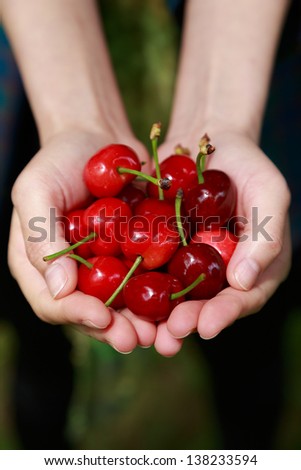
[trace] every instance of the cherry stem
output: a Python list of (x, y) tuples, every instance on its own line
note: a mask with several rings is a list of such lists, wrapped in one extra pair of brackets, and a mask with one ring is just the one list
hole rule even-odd
[(118, 287), (111, 296), (105, 303), (105, 306), (108, 307), (110, 306), (117, 296), (122, 290), (125, 285), (131, 277), (140, 264), (143, 260), (143, 258), (140, 254), (136, 259), (132, 266), (123, 280)]
[(177, 144), (174, 149), (174, 153), (177, 155), (184, 155), (189, 156), (191, 153), (189, 148), (185, 147), (184, 148), (181, 144)]
[(175, 210), (177, 227), (183, 246), (187, 246), (188, 245), (186, 239), (183, 227), (181, 215), (181, 206), (183, 195), (183, 189), (179, 188), (176, 195), (175, 202)]
[(80, 256), (72, 253), (67, 255), (68, 257), (74, 259), (82, 264), (84, 264), (88, 269), (92, 269), (94, 265)]
[[(160, 136), (161, 132), (161, 123), (159, 122), (154, 124), (153, 125), (151, 129), (150, 136), (150, 137), (152, 145), (152, 150), (155, 167), (156, 175), (159, 180), (161, 179), (161, 171), (159, 163), (158, 148), (158, 137)], [(159, 200), (164, 200), (164, 196), (163, 189), (159, 186), (158, 190), (159, 196)]]
[(162, 178), (158, 179), (153, 177), (150, 175), (141, 172), (137, 170), (121, 167), (117, 167), (117, 169), (118, 173), (122, 174), (126, 173), (128, 174), (132, 174), (142, 178), (158, 186), (159, 190), (164, 190), (162, 189), (168, 190), (171, 186), (171, 181), (167, 178)]
[(173, 292), (170, 296), (170, 299), (173, 300), (177, 299), (187, 294), (188, 293), (197, 286), (200, 282), (204, 281), (206, 277), (204, 273), (203, 273), (199, 275), (194, 282), (181, 291), (174, 293)]
[(197, 156), (196, 162), (196, 166), (198, 179), (198, 183), (201, 184), (204, 182), (203, 171), (204, 173), (206, 162), (206, 156), (209, 155), (215, 151), (215, 147), (214, 146), (210, 144), (210, 139), (207, 133), (205, 133), (200, 140), (199, 145), (199, 152)]
[(57, 258), (66, 254), (80, 246), (85, 243), (97, 237), (97, 235), (95, 232), (91, 232), (88, 236), (78, 242), (74, 244), (69, 246), (69, 247), (55, 253), (43, 257), (43, 261), (47, 262)]
[(196, 166), (198, 181), (199, 184), (203, 184), (204, 182), (203, 172), (205, 168), (206, 161), (206, 157), (207, 155), (200, 152), (199, 152), (196, 159)]

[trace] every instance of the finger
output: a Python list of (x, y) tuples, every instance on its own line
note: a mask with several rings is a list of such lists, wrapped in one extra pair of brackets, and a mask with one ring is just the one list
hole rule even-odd
[(282, 279), (282, 271), (288, 272), (288, 263), (289, 257), (286, 256), (289, 249), (283, 251), (283, 255), (273, 263), (258, 279), (254, 287), (248, 291), (239, 290), (229, 287), (224, 290), (215, 297), (207, 302), (200, 311), (197, 329), (200, 335), (204, 339), (210, 339), (214, 337), (231, 324), (238, 319), (250, 314), (258, 312), (273, 294), (279, 285)]
[(109, 311), (100, 300), (77, 291), (66, 297), (59, 299), (53, 299), (46, 285), (44, 278), (27, 259), (22, 235), (20, 231), (12, 230), (9, 245), (9, 262), (10, 268), (24, 295), (36, 314), (43, 320), (50, 323), (59, 324), (82, 324), (102, 328), (106, 328), (111, 321), (111, 316)]
[(169, 332), (167, 328), (166, 322), (161, 322), (157, 328), (157, 333), (154, 345), (157, 352), (163, 356), (167, 357), (171, 357), (178, 353), (182, 346), (183, 340), (174, 338)]
[(137, 345), (138, 340), (137, 335), (135, 329), (129, 320), (125, 317), (119, 313), (115, 311), (111, 311), (112, 319), (111, 323), (107, 328), (103, 330), (91, 328), (83, 326), (78, 326), (77, 329), (86, 335), (90, 336), (99, 341), (107, 343), (120, 353), (125, 354), (131, 353)]
[(84, 325), (90, 327), (102, 329), (107, 327), (111, 322), (111, 316), (110, 312), (101, 301), (94, 297), (86, 295), (79, 291), (75, 291), (71, 294), (61, 299), (53, 299), (50, 294), (45, 284), (43, 277), (29, 264), (30, 270), (23, 271), (31, 274), (29, 278), (17, 276), (17, 280), (25, 297), (32, 307), (33, 311), (44, 321), (53, 324), (61, 324)]
[[(40, 202), (34, 203), (27, 201), (26, 206), (30, 204), (30, 209), (21, 209), (23, 213), (22, 218), (23, 228), (16, 211), (13, 212), (11, 233), (12, 243), (15, 247), (23, 247), (30, 262), (44, 277), (50, 293), (53, 298), (60, 298), (74, 291), (77, 283), (77, 265), (75, 261), (65, 256), (59, 258), (53, 262), (47, 263), (43, 262), (43, 257), (50, 254), (68, 247), (69, 245), (66, 241), (63, 227), (61, 223), (56, 227), (51, 214), (55, 217), (55, 211), (49, 214), (50, 200), (45, 205)], [(37, 220), (42, 221), (44, 225), (39, 227), (35, 225)], [(11, 257), (16, 257), (18, 253), (13, 253)], [(37, 217), (37, 214), (46, 214), (43, 216)], [(41, 231), (38, 234), (36, 228)], [(22, 233), (24, 238), (20, 236)]]
[(17, 261), (18, 268), (14, 267), (15, 276), (25, 296), (36, 314), (44, 321), (55, 324), (71, 324), (84, 333), (100, 341), (107, 342), (120, 352), (127, 353), (133, 350), (137, 344), (137, 337), (135, 329), (127, 319), (117, 312), (109, 311), (100, 300), (94, 297), (86, 295), (81, 292), (77, 291), (61, 299), (53, 299), (46, 287), (43, 276), (27, 261), (24, 251), (23, 257)]
[(167, 326), (168, 330), (173, 337), (178, 339), (187, 337), (190, 334), (195, 331), (197, 327), (200, 310), (205, 301), (189, 301), (180, 304), (173, 310), (167, 321)]
[(153, 345), (155, 340), (156, 334), (157, 329), (155, 324), (149, 321), (143, 319), (134, 314), (128, 309), (125, 309), (120, 313), (129, 320), (133, 326), (135, 330), (137, 335), (138, 343), (141, 347), (147, 348)]
[[(275, 206), (275, 183), (277, 186), (277, 181), (273, 182), (272, 186), (267, 183), (264, 188), (265, 200), (259, 200), (257, 196), (246, 202), (247, 207), (251, 207), (245, 219), (244, 218), (245, 225), (239, 241), (227, 268), (227, 278), (230, 285), (235, 288), (245, 290), (250, 289), (255, 283), (260, 274), (277, 258), (282, 251), (288, 225), (287, 218), (287, 214), (289, 203), (289, 194), (286, 188), (279, 183), (279, 190), (281, 193), (281, 205)], [(255, 189), (259, 195), (261, 194), (260, 187)]]

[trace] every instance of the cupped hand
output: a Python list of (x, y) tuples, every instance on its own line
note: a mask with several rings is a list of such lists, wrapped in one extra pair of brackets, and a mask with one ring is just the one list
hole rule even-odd
[[(239, 318), (259, 311), (273, 294), (279, 285), (286, 277), (289, 271), (291, 262), (291, 247), (288, 214), (290, 195), (285, 179), (271, 161), (249, 137), (238, 133), (225, 132), (210, 136), (217, 150), (207, 158), (207, 168), (223, 170), (231, 177), (237, 189), (237, 216), (240, 223), (240, 240), (235, 250), (227, 269), (227, 279), (229, 286), (212, 299), (204, 301), (188, 301), (177, 306), (156, 338), (155, 345), (159, 352), (165, 352), (168, 337), (170, 342), (187, 336), (196, 330), (203, 339), (213, 338)], [(164, 143), (159, 150), (161, 159), (168, 157), (179, 142), (171, 140)], [(197, 154), (200, 136), (193, 135), (179, 143), (189, 147), (189, 142), (193, 142), (192, 156)], [(165, 347), (162, 343), (161, 337), (165, 337)]]
[(149, 162), (147, 152), (141, 143), (131, 137), (103, 135), (85, 132), (77, 129), (61, 133), (48, 140), (19, 176), (13, 188), (12, 197), (14, 206), (9, 245), (9, 266), (22, 291), (33, 310), (42, 320), (54, 324), (71, 324), (84, 333), (97, 339), (111, 344), (118, 351), (126, 353), (134, 349), (136, 345), (149, 346), (153, 343), (156, 331), (155, 325), (135, 319), (126, 309), (122, 313), (106, 308), (100, 300), (77, 291), (77, 268), (75, 260), (66, 257), (62, 257), (48, 264), (43, 261), (43, 256), (56, 252), (68, 246), (59, 217), (69, 210), (82, 206), (89, 200), (89, 195), (83, 181), (83, 169), (86, 161), (101, 147), (116, 142), (127, 144), (134, 148), (142, 161)]

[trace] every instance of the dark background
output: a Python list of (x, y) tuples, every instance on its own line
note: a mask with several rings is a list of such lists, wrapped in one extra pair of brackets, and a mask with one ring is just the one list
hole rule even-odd
[[(301, 445), (301, 321), (298, 293), (298, 256), (289, 282), (283, 287), (266, 314), (258, 314), (256, 319), (242, 320), (219, 338), (206, 344), (195, 336), (187, 339), (181, 352), (172, 359), (161, 358), (153, 349), (146, 350), (139, 348), (129, 355), (122, 356), (107, 346), (80, 335), (69, 329), (63, 330), (71, 345), (65, 344), (60, 331), (49, 329), (36, 320), (25, 320), (33, 315), (21, 298), (17, 301), (17, 290), (6, 269), (6, 232), (1, 222), (1, 290), (2, 296), (0, 330), (0, 449), (45, 448), (45, 441), (39, 442), (39, 434), (48, 437), (49, 448), (57, 448), (63, 443), (55, 443), (55, 428), (51, 428), (47, 414), (59, 411), (52, 397), (61, 397), (61, 417), (64, 424), (64, 407), (70, 396), (68, 385), (74, 384), (66, 420), (66, 446), (79, 449), (200, 449), (205, 448), (218, 449), (232, 444), (232, 448), (273, 448), (298, 449)], [(107, 35), (118, 78), (129, 116), (137, 136), (149, 147), (148, 137), (150, 125), (157, 120), (163, 121), (163, 132), (167, 125), (176, 70), (177, 55), (180, 36), (176, 21), (168, 11), (163, 0), (130, 0), (126, 2), (105, 0), (101, 2)], [(10, 184), (36, 144), (31, 121), (19, 117), (23, 125), (16, 124), (18, 140), (14, 153), (23, 155), (24, 161), (16, 163), (10, 174), (11, 180), (3, 190), (8, 201)], [(275, 139), (274, 127), (266, 126), (263, 144), (270, 154), (279, 153), (279, 137)], [(275, 97), (271, 95), (269, 106), (270, 114), (276, 119), (280, 112)], [(27, 382), (29, 376), (37, 385), (36, 398), (29, 394)], [(289, 92), (288, 100), (295, 100), (289, 73), (285, 87)], [(291, 126), (291, 132), (282, 131), (282, 144), (292, 134), (294, 138), (298, 135)], [(33, 365), (29, 352), (33, 343), (35, 357), (40, 356), (40, 361)], [(300, 74), (299, 62), (288, 56), (294, 71)], [(36, 436), (25, 438), (37, 418)], [(48, 397), (39, 414), (40, 398), (44, 393)], [(28, 115), (27, 105), (22, 102), (20, 112)], [(36, 330), (23, 328), (23, 320), (25, 325), (33, 323)], [(28, 406), (27, 417), (19, 415)], [(278, 92), (283, 83), (276, 80)], [(279, 160), (279, 166), (285, 171), (283, 162)], [(68, 361), (69, 356), (73, 374)]]

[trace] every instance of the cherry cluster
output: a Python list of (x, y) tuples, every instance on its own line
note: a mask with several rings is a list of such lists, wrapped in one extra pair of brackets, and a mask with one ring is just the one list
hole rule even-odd
[(73, 210), (65, 215), (65, 236), (71, 247), (43, 258), (46, 262), (66, 254), (78, 261), (78, 289), (87, 294), (97, 297), (107, 305), (117, 309), (128, 307), (134, 314), (152, 321), (158, 321), (168, 317), (175, 306), (187, 299), (208, 299), (213, 297), (226, 286), (226, 267), (236, 246), (237, 238), (229, 229), (229, 222), (236, 209), (236, 190), (228, 175), (216, 169), (205, 170), (205, 159), (215, 150), (206, 134), (200, 140), (199, 153), (195, 162), (189, 155), (189, 151), (178, 146), (173, 154), (159, 164), (157, 145), (160, 134), (160, 123), (155, 123), (151, 131), (151, 138), (155, 168), (152, 176), (141, 172), (141, 162), (133, 149), (123, 144), (111, 144), (99, 150), (86, 164), (83, 175), (84, 181), (94, 200), (87, 207)]

